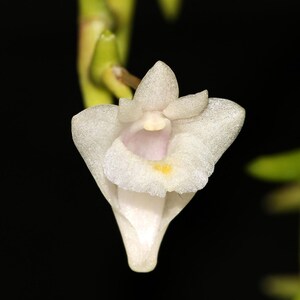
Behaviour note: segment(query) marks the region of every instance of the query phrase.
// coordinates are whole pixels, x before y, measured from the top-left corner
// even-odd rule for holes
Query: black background
[[[1,2],[1,178],[2,193],[0,205],[0,271],[5,277],[0,282],[1,299],[161,299],[270,299],[261,292],[260,283],[266,275],[295,273],[297,269],[298,216],[294,214],[270,216],[262,208],[262,200],[265,194],[279,185],[261,182],[250,177],[245,172],[245,165],[258,155],[277,152],[299,147],[299,108],[300,50],[298,45],[300,22],[297,1],[279,0],[226,1],[222,0],[185,1],[180,17],[176,23],[170,24],[164,20],[155,1],[139,1],[136,10],[128,70],[141,78],[157,60],[164,60],[177,75],[181,96],[207,89],[211,96],[231,99],[246,108],[247,115],[244,127],[237,139],[220,160],[209,182],[170,225],[161,246],[157,268],[153,272],[145,274],[134,273],[128,268],[124,247],[110,207],[101,194],[72,142],[70,131],[70,118],[83,109],[76,69],[77,41],[77,12],[76,1],[27,1]]]

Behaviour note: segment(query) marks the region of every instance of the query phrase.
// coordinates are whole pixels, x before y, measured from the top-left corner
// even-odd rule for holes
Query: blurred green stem
[[[268,155],[261,156],[255,159],[247,165],[247,172],[254,177],[265,181],[281,183],[285,183],[284,186],[270,193],[266,198],[264,203],[268,211],[272,213],[284,213],[294,211],[300,212],[300,149],[294,149],[294,150]],[[296,276],[273,276],[268,278],[264,283],[264,289],[267,294],[276,297],[294,300],[300,300],[300,273]],[[300,218],[299,220],[299,241],[298,248],[299,270],[300,272]]]
[[[300,212],[300,182],[294,182],[292,183],[286,184],[272,191],[265,197],[264,201],[264,205],[266,209],[269,213],[279,213]]]
[[[285,182],[300,181],[300,149],[294,149],[294,150],[268,155],[264,155],[259,157],[255,159],[247,165],[247,171],[249,174],[262,180],[273,182]]]
[[[270,276],[263,281],[263,290],[264,290],[266,294],[280,298],[289,299],[297,299],[298,296],[299,298],[300,292],[300,277],[298,276]]]
[[[119,50],[120,60],[123,65],[125,65],[128,57],[129,47],[129,40],[131,39],[131,35],[133,23],[133,18],[135,10],[136,0],[107,0],[108,5],[115,19],[115,26],[116,30],[115,32],[117,39],[118,46]]]
[[[158,3],[164,16],[168,21],[172,21],[176,20],[181,10],[183,0],[158,0]]]
[[[83,97],[84,106],[88,107],[100,104],[106,104],[113,103],[113,97],[124,97],[130,98],[132,94],[130,89],[116,77],[112,69],[114,66],[124,66],[127,60],[133,14],[135,4],[135,0],[78,0],[78,21],[79,25],[78,48],[78,60],[77,64],[80,86]]]

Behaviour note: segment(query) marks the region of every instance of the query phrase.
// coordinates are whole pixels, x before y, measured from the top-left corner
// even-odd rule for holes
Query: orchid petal
[[[117,137],[120,130],[120,124],[118,121],[118,107],[113,105],[98,105],[84,110],[76,115],[72,119],[72,136],[75,144],[101,191],[109,202],[113,203],[117,197],[116,188],[104,175],[102,165],[104,156],[107,150],[111,145],[112,141]]]
[[[205,109],[208,104],[208,94],[207,90],[202,91],[202,92],[195,94],[182,97],[181,97],[177,100],[170,102],[168,106],[163,110],[163,114],[170,120],[183,119],[194,117],[198,115]]]
[[[142,117],[142,109],[140,104],[136,101],[131,100],[123,98],[122,97],[119,101],[119,110],[118,115],[119,121],[126,123],[131,122],[133,122],[137,120],[141,117]]]
[[[178,98],[179,91],[177,81],[174,73],[164,62],[158,61],[146,74],[143,78],[138,87],[134,95],[133,101],[140,102],[144,110],[162,110],[172,101]]]
[[[229,100],[218,98],[209,98],[209,103],[207,107],[200,116],[190,119],[173,121],[172,127],[175,134],[184,133],[188,132],[201,140],[201,143],[206,146],[209,150],[213,158],[215,164],[218,160],[235,139],[240,131],[245,119],[245,110],[240,106],[234,102]]]
[[[196,137],[187,133],[182,133],[175,136],[170,143],[168,155],[164,160],[158,161],[149,161],[133,153],[122,143],[120,139],[116,139],[105,155],[103,163],[103,167],[105,175],[111,182],[124,189],[142,193],[148,193],[152,196],[165,197],[167,192],[190,193],[202,189],[206,184],[214,168],[214,160],[208,148]]]
[[[153,168],[149,161],[133,153],[124,145],[122,141],[118,138],[113,143],[106,153],[103,163],[103,168],[105,175],[108,179],[119,187],[124,189],[142,193],[148,193],[152,196],[165,197],[166,191],[159,175]]]

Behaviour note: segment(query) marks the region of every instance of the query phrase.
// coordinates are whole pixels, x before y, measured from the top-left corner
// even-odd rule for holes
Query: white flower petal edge
[[[134,94],[134,99],[141,104],[144,110],[161,110],[165,108],[167,104],[174,100],[178,98],[179,91],[177,81],[175,75],[169,66],[159,60],[146,74],[143,78]]]
[[[121,129],[121,127],[118,121],[118,110],[117,106],[109,105],[99,105],[84,110],[76,115],[72,119],[72,135],[73,141],[100,189],[102,193],[111,205],[115,205],[117,197],[117,187],[108,180],[104,175],[102,166],[104,156],[107,150],[118,135]]]
[[[213,171],[215,164],[237,136],[244,122],[245,112],[243,108],[230,100],[208,97],[207,91],[178,98],[178,87],[175,75],[167,65],[159,60],[148,72],[142,80],[132,100],[120,99],[119,106],[109,105],[96,106],[82,111],[72,118],[72,133],[74,142],[100,189],[111,206],[120,229],[131,269],[138,272],[149,272],[155,268],[160,245],[165,232],[170,222],[187,204],[198,190],[204,187]]]
[[[181,97],[177,100],[172,102],[163,110],[163,114],[170,120],[183,119],[197,116],[198,115],[207,107],[208,103],[208,94],[207,90],[202,91],[202,92],[192,95]]]

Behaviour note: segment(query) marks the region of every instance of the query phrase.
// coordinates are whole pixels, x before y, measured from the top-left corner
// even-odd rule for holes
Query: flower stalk
[[[135,1],[131,0],[115,1],[117,0],[78,0],[78,22],[79,26],[78,47],[78,61],[77,66],[81,91],[82,91],[84,106],[89,107],[99,104],[108,104],[113,103],[115,97],[126,97],[130,98],[132,94],[130,88],[120,81],[112,70],[113,66],[125,66],[127,57],[130,39],[131,25],[133,16]]]

